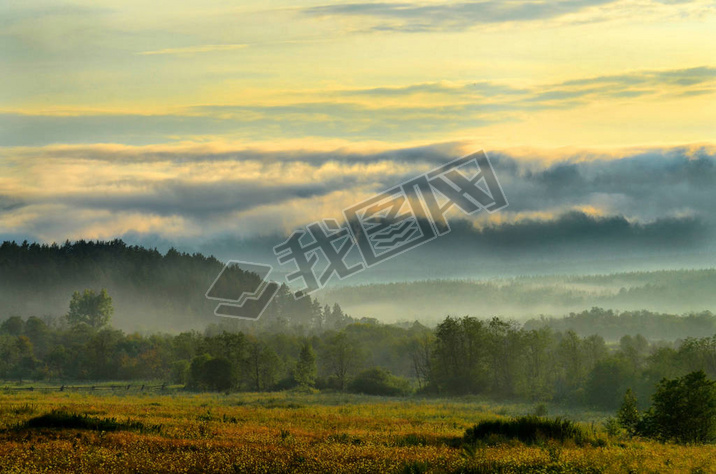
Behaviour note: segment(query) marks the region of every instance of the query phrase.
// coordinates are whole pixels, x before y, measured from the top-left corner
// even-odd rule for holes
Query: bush
[[[158,431],[161,427],[157,425],[146,427],[143,423],[134,421],[120,422],[113,418],[98,418],[89,416],[85,414],[80,414],[72,413],[60,410],[56,410],[49,413],[29,419],[22,427],[27,428],[74,429],[80,429],[98,431],[111,431],[128,430],[151,431]]]
[[[560,418],[548,419],[530,415],[506,420],[500,420],[484,421],[466,430],[463,441],[469,444],[488,441],[495,438],[503,438],[509,440],[515,439],[527,444],[533,444],[549,440],[555,440],[561,442],[572,440],[579,444],[583,443],[586,437],[580,428],[572,421]]]
[[[381,368],[371,368],[363,371],[357,375],[349,385],[350,392],[372,395],[395,396],[408,394],[410,391],[410,385],[408,381],[400,377],[393,376],[389,371]]]
[[[210,390],[219,391],[228,390],[234,386],[234,373],[232,364],[227,358],[219,357],[207,361],[204,365],[204,381]]]
[[[664,379],[658,384],[656,392],[652,397],[653,403],[652,407],[647,411],[637,427],[638,434],[666,441],[672,440],[682,443],[704,443],[716,441],[716,382],[709,380],[703,371],[690,373],[680,378],[670,380]]]
[[[613,417],[609,417],[603,422],[603,426],[606,432],[609,437],[621,437],[624,433],[624,429],[622,423],[618,419]]]
[[[637,404],[637,400],[631,389],[628,389],[625,394],[621,407],[617,414],[617,420],[619,425],[626,430],[631,435],[636,434],[641,419]]]
[[[235,375],[233,366],[229,360],[223,357],[213,358],[206,353],[193,359],[189,368],[189,380],[188,386],[193,389],[220,391],[228,390],[235,385]]]
[[[543,403],[536,405],[534,409],[532,414],[536,416],[543,417],[548,415],[548,410],[547,406]]]
[[[189,381],[190,367],[190,362],[186,360],[179,360],[172,363],[171,376],[171,383],[186,385]]]
[[[395,446],[403,447],[416,446],[428,446],[429,442],[426,436],[414,433],[410,433],[396,439],[394,443]]]
[[[622,395],[629,382],[634,380],[634,375],[625,361],[617,358],[612,358],[601,361],[597,363],[590,373],[587,381],[585,393],[588,403],[603,409],[613,410],[619,407]]]

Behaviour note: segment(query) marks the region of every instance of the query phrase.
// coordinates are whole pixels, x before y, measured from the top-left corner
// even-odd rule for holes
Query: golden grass
[[[603,447],[564,445],[527,446],[517,443],[463,450],[450,442],[478,421],[496,417],[494,407],[474,401],[404,400],[335,395],[259,394],[214,395],[210,394],[136,395],[121,396],[68,393],[42,393],[0,394],[0,472],[181,472],[185,473],[372,472],[715,472],[716,446],[681,446],[643,441],[608,440]],[[102,432],[84,430],[28,429],[21,425],[31,418],[57,409],[125,422],[132,426],[143,424],[155,429]]]

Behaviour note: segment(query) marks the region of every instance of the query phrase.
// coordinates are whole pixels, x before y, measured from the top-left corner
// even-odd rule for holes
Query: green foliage
[[[81,414],[73,413],[62,410],[55,410],[46,414],[31,418],[24,423],[20,428],[27,428],[36,429],[40,428],[59,429],[77,429],[97,431],[106,431],[135,430],[145,432],[159,431],[162,428],[158,425],[146,427],[142,422],[132,421],[121,422],[114,418],[99,418],[90,416],[86,414]]]
[[[249,343],[248,357],[245,361],[245,371],[251,383],[250,388],[256,391],[266,391],[272,389],[278,380],[279,374],[283,367],[282,361],[274,349],[268,345],[260,341],[253,341]]]
[[[338,306],[321,308],[315,301],[307,298],[297,307],[308,322],[300,331],[287,324],[280,330],[263,331],[258,325],[245,334],[238,323],[229,329],[214,324],[203,332],[191,331],[178,334],[128,334],[108,326],[94,328],[91,323],[67,325],[62,319],[12,317],[0,323],[0,378],[12,379],[93,380],[157,380],[184,384],[196,390],[272,391],[298,387],[310,392],[314,382],[318,389],[349,390],[384,395],[408,393],[407,379],[416,384],[423,394],[475,394],[502,399],[508,397],[530,403],[553,402],[583,403],[616,409],[627,386],[645,400],[658,380],[702,369],[712,379],[716,374],[716,337],[687,339],[676,344],[661,343],[651,344],[641,336],[622,337],[618,345],[608,347],[600,336],[581,337],[577,332],[558,333],[548,328],[527,329],[513,322],[495,318],[488,321],[470,317],[447,318],[433,330],[418,323],[383,324],[367,320],[352,323],[335,332],[327,317],[346,318]],[[655,416],[639,423],[645,429],[655,424]],[[85,295],[78,294],[74,307],[78,309]],[[181,258],[169,253],[169,260]],[[355,376],[362,368],[371,369]]]
[[[87,241],[67,242],[62,245],[6,242],[0,243],[0,299],[3,303],[2,316],[17,315],[24,317],[34,314],[64,316],[68,294],[71,290],[89,287],[105,288],[117,304],[115,318],[127,326],[137,325],[158,327],[167,326],[180,330],[214,324],[220,333],[223,329],[302,333],[307,330],[340,329],[355,321],[337,305],[325,312],[314,298],[307,297],[297,301],[287,287],[282,286],[277,295],[258,321],[225,321],[218,324],[213,314],[215,303],[205,297],[204,293],[224,267],[223,263],[213,257],[184,253],[170,248],[164,255],[157,250],[128,245],[120,239],[110,241]],[[232,269],[228,278],[219,281],[227,286],[216,291],[230,291],[243,286],[243,282],[255,278],[253,274]]]
[[[536,329],[542,327],[548,327],[561,332],[572,330],[581,336],[597,334],[611,341],[618,341],[625,335],[639,335],[650,340],[674,340],[716,333],[716,316],[709,311],[681,315],[642,310],[620,312],[599,307],[594,308],[576,313],[572,312],[564,318],[545,318],[529,320],[524,326],[528,329]],[[689,279],[682,279],[687,272],[676,272],[669,278],[668,285],[675,287],[681,287],[682,291],[694,294],[706,295],[708,284],[713,285],[716,280],[716,270],[704,270],[697,279],[704,288],[697,293],[685,283]],[[656,299],[662,300],[667,293],[666,286],[648,286],[644,288],[635,288],[624,293],[655,293],[643,298],[642,305],[653,307]],[[644,341],[631,341],[636,349]],[[654,275],[644,274],[645,280],[660,273],[655,271]],[[706,303],[703,307],[709,307]]]
[[[223,389],[229,379],[231,390],[262,391],[316,386],[345,390],[357,372],[364,368],[383,368],[363,382],[384,385],[379,378],[387,373],[416,382],[421,393],[453,395],[475,394],[502,399],[507,397],[531,403],[549,402],[588,403],[597,407],[616,409],[627,386],[646,401],[657,381],[702,369],[711,378],[716,377],[716,337],[689,338],[677,343],[651,344],[643,337],[623,333],[676,336],[713,333],[715,317],[709,312],[680,316],[642,311],[620,312],[596,307],[561,319],[533,321],[523,326],[502,319],[446,318],[433,330],[418,323],[384,324],[368,319],[357,322],[335,304],[322,306],[309,297],[296,300],[285,286],[258,322],[225,321],[213,323],[203,332],[189,331],[178,334],[128,334],[105,325],[113,301],[125,312],[114,317],[132,325],[131,315],[171,314],[176,324],[196,327],[195,315],[212,315],[213,304],[195,290],[208,287],[223,266],[218,260],[171,250],[165,253],[114,242],[78,242],[57,246],[5,243],[0,246],[0,295],[3,299],[3,316],[29,312],[26,300],[49,305],[59,318],[9,317],[0,323],[0,378],[70,380],[157,380],[184,383],[197,389]],[[372,285],[349,290],[366,302],[383,296],[396,299],[395,292],[410,286],[412,296],[430,299],[443,288],[453,288],[455,298],[463,298],[478,289],[485,294],[505,297],[501,286],[490,282],[426,282],[401,285]],[[682,278],[701,284],[715,281],[716,270],[702,272],[620,275],[624,283],[656,278],[661,292]],[[59,317],[67,300],[68,290],[89,285],[108,288],[109,293],[74,293],[70,306],[71,326]],[[534,280],[519,279],[503,285],[529,302]],[[209,385],[201,355],[222,361],[213,363],[215,372],[229,375]],[[575,277],[576,283],[611,283],[614,277]],[[229,287],[248,277],[237,271]],[[608,347],[594,331],[619,344]],[[40,303],[35,296],[38,287],[46,290]]]
[[[640,422],[641,416],[638,409],[636,396],[633,393],[631,389],[628,388],[624,396],[622,404],[617,414],[617,421],[619,425],[632,435],[636,433]]]
[[[377,367],[361,371],[351,382],[348,389],[352,392],[373,395],[391,396],[404,395],[410,393],[410,385],[407,380],[393,375],[388,371],[381,368]]]
[[[392,443],[396,446],[404,447],[417,446],[426,446],[430,443],[426,436],[413,433],[409,433],[409,434],[399,437]]]
[[[344,391],[347,387],[349,377],[359,366],[362,362],[362,355],[345,331],[341,331],[330,336],[327,341],[323,353],[323,362],[329,372],[330,376],[334,377],[339,390]]]
[[[186,384],[189,382],[190,366],[190,362],[186,360],[178,360],[180,361],[175,361],[172,365],[171,379],[172,383],[181,384]]]
[[[603,426],[606,432],[609,437],[614,437],[614,438],[622,436],[624,433],[624,429],[620,423],[617,418],[609,417],[603,422]]]
[[[432,370],[430,374],[430,381],[441,391],[457,394],[468,393],[480,393],[486,384],[487,376],[487,358],[489,354],[487,350],[487,330],[483,321],[471,317],[457,318],[448,317],[436,327],[436,338],[433,353]]]
[[[106,289],[103,289],[98,293],[90,289],[85,289],[82,293],[75,291],[72,296],[69,306],[69,311],[66,316],[69,323],[74,325],[83,323],[95,328],[98,328],[108,324],[114,311],[112,303],[112,299],[107,293]]]
[[[222,357],[209,359],[203,366],[204,373],[202,378],[208,389],[214,391],[223,391],[228,390],[233,387],[235,383],[233,368],[231,362],[227,359]]]
[[[543,403],[536,405],[532,413],[534,415],[539,417],[543,417],[548,415],[548,410],[547,406]]]
[[[10,335],[14,336],[18,336],[24,334],[25,323],[21,317],[17,316],[12,316],[1,323],[0,328],[0,332]]]
[[[206,353],[193,358],[190,365],[189,372],[188,387],[194,389],[206,389],[207,385],[204,379],[204,368],[207,362],[211,360],[211,356]]]
[[[587,377],[596,364],[607,356],[604,340],[599,337],[580,338],[576,333],[556,334],[544,329],[527,331],[514,323],[495,318],[486,323],[473,317],[454,318],[448,317],[435,329],[435,340],[431,354],[429,378],[431,388],[438,393],[459,394],[486,394],[499,397],[521,397],[537,400],[550,400],[554,398],[562,400],[581,401]]]
[[[525,416],[513,419],[485,421],[467,429],[463,437],[464,443],[473,444],[498,439],[510,440],[515,439],[527,444],[541,443],[551,439],[563,443],[569,439],[579,444],[588,440],[583,430],[570,420],[560,418],[548,419],[535,416]]]
[[[619,406],[621,396],[628,384],[634,380],[634,372],[627,361],[621,358],[615,357],[611,357],[598,362],[591,371],[587,379],[586,385],[587,401],[592,405],[604,409],[609,409],[613,410]]]
[[[305,343],[301,349],[294,373],[294,378],[297,384],[301,387],[315,387],[317,372],[316,363],[316,356],[312,347],[309,343]]]
[[[716,382],[709,380],[703,371],[697,371],[675,379],[664,379],[658,384],[657,389],[652,398],[653,405],[645,414],[640,424],[639,429],[640,434],[662,440],[671,440],[683,443],[704,443],[716,440]]]
[[[191,362],[189,369],[188,388],[216,391],[225,391],[234,387],[236,382],[234,368],[230,361],[224,357],[211,357],[208,353],[194,358]]]

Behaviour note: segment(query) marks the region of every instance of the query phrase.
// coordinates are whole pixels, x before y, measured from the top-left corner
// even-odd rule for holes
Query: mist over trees
[[[542,327],[548,327],[558,331],[564,331],[571,330],[582,336],[591,335],[598,335],[609,341],[618,341],[623,335],[641,336],[651,340],[676,340],[716,333],[716,315],[707,310],[679,315],[662,313],[643,310],[621,312],[597,307],[593,308],[559,318],[553,317],[543,317],[528,320],[523,326],[527,329],[534,329]]]
[[[673,379],[700,370],[708,377],[716,378],[716,317],[707,310],[682,316],[646,311],[616,311],[597,307],[572,313],[564,318],[536,318],[523,323],[506,318],[444,317],[433,328],[418,322],[386,324],[374,318],[356,318],[347,314],[339,303],[325,303],[311,297],[297,299],[284,285],[258,322],[211,318],[198,329],[180,327],[203,321],[198,315],[212,313],[214,303],[203,296],[224,265],[216,259],[170,251],[166,255],[119,242],[79,242],[62,246],[6,243],[0,246],[0,276],[3,304],[0,316],[0,379],[50,381],[154,380],[182,385],[191,390],[233,391],[267,391],[289,389],[351,391],[371,394],[394,395],[414,392],[444,396],[479,395],[499,399],[560,402],[613,410],[619,406],[626,390],[631,388],[635,406],[650,399],[662,379]],[[161,330],[136,332],[115,328],[124,317],[149,318],[151,314],[177,322]],[[378,297],[396,286],[378,285],[355,289],[357,296],[372,288]],[[458,286],[437,286],[437,290],[460,288],[452,297],[457,298],[471,286],[460,281]],[[672,278],[662,275],[640,274],[618,278]],[[694,281],[706,281],[711,273],[696,272]],[[427,293],[424,282],[413,287]],[[237,283],[248,276],[237,272]],[[62,297],[54,294],[66,288]]]
[[[618,407],[627,388],[641,401],[649,400],[660,381],[700,370],[711,378],[716,378],[716,336],[684,339],[675,343],[651,342],[641,336],[623,336],[617,344],[608,344],[598,335],[582,337],[573,331],[557,332],[547,326],[529,330],[515,322],[494,318],[488,321],[470,317],[446,317],[434,330],[418,323],[389,325],[375,321],[353,322],[337,330],[239,331],[213,324],[203,332],[189,331],[174,335],[163,333],[148,334],[126,333],[107,325],[99,327],[66,317],[50,319],[12,317],[0,323],[0,378],[7,380],[70,381],[153,380],[184,385],[191,390],[223,390],[266,391],[301,388],[393,395],[414,392],[444,396],[475,394],[501,400],[550,401],[612,410]]]
[[[98,293],[90,289],[86,289],[81,293],[77,291],[73,293],[68,314],[66,316],[69,323],[74,325],[82,323],[87,324],[95,328],[101,327],[109,323],[111,317],[114,312],[112,304],[112,300],[107,293],[106,289],[103,289]]]
[[[213,313],[216,302],[205,298],[205,294],[225,265],[216,259],[198,254],[181,253],[172,249],[164,255],[157,251],[127,244],[120,240],[96,242],[82,240],[72,243],[45,245],[30,243],[3,242],[0,247],[0,320],[13,316],[47,316],[58,317],[67,314],[67,298],[77,290],[99,291],[104,288],[113,300],[113,324],[123,329],[162,332],[177,332],[189,329],[202,329],[217,320]],[[261,330],[269,327],[281,332],[290,328],[339,328],[352,321],[337,304],[325,309],[315,298],[305,297],[297,300],[287,287],[283,286],[258,322],[232,321],[232,329]],[[102,305],[102,297],[90,293],[78,295],[71,311],[76,318],[87,318],[91,305]],[[93,321],[100,325],[102,318]]]
[[[716,270],[695,270],[623,273],[610,275],[525,277],[490,281],[444,280],[366,285],[327,289],[317,296],[295,299],[287,287],[282,287],[277,297],[258,322],[234,322],[230,329],[284,331],[300,326],[307,330],[337,329],[353,321],[368,318],[391,322],[418,320],[427,325],[435,325],[449,314],[467,314],[485,319],[498,316],[523,322],[532,319],[530,329],[545,324],[559,331],[573,330],[583,336],[597,334],[609,341],[615,341],[625,334],[641,334],[650,339],[673,340],[716,332],[715,316],[706,310],[716,307]],[[12,316],[63,316],[67,311],[67,297],[77,290],[105,288],[113,300],[113,326],[129,331],[178,332],[188,330],[200,330],[217,321],[213,313],[216,303],[203,296],[224,266],[219,260],[199,254],[182,253],[172,249],[163,254],[156,250],[128,245],[119,239],[107,242],[78,241],[56,245],[4,242],[0,247],[0,320]],[[597,312],[584,310],[595,306],[610,309]],[[565,320],[549,318],[570,314]]]
[[[339,304],[356,317],[372,316],[388,322],[417,319],[428,324],[435,324],[447,314],[466,314],[488,318],[496,315],[521,321],[583,312],[586,308],[597,307],[610,308],[615,311],[639,313],[644,310],[654,315],[679,314],[698,314],[716,307],[716,269],[620,273],[601,275],[550,275],[480,280],[429,280],[375,284],[330,288],[324,292],[323,298]],[[676,337],[698,336],[704,334],[695,326],[690,326],[693,332]]]

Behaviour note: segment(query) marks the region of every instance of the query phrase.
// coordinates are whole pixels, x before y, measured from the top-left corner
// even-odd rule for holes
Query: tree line
[[[608,341],[617,341],[624,335],[641,335],[650,340],[674,340],[716,333],[716,315],[707,310],[679,315],[656,312],[646,310],[626,311],[618,311],[596,307],[576,313],[572,312],[563,318],[545,317],[530,319],[525,324],[525,328],[532,329],[547,326],[558,331],[574,330],[577,334],[584,336],[597,334],[603,337]]]
[[[439,324],[431,336],[433,341],[426,341],[414,353],[428,389],[444,394],[482,394],[499,398],[554,401],[587,405],[611,410],[618,406],[625,391],[630,388],[644,401],[650,398],[657,383],[664,378],[673,378],[695,371],[703,370],[710,378],[716,378],[716,335],[699,338],[688,338],[674,342],[651,342],[641,335],[624,335],[616,344],[607,344],[600,335],[580,336],[572,330],[561,332],[546,326],[529,329],[516,323],[496,318],[486,321],[470,317],[456,318],[449,317]]]
[[[120,239],[106,242],[83,240],[61,244],[50,244],[3,242],[0,247],[0,320],[15,315],[39,315],[60,318],[66,313],[68,295],[79,289],[88,288],[105,288],[114,300],[115,321],[124,327],[141,328],[145,332],[178,331],[203,328],[217,320],[213,313],[217,302],[206,299],[205,294],[225,265],[216,258],[169,249],[166,253],[127,244]],[[288,331],[305,332],[337,329],[353,321],[334,305],[327,308],[309,295],[297,300],[284,284],[259,321],[235,322],[227,326],[232,330],[284,332]],[[237,286],[252,274],[242,275],[240,270],[233,269]]]
[[[632,273],[590,276],[543,276],[484,281],[441,280],[378,284],[327,289],[321,293],[323,301],[358,308],[370,303],[371,313],[365,316],[416,319],[436,324],[446,314],[468,314],[486,317],[498,314],[516,318],[537,317],[541,314],[574,314],[571,319],[534,320],[531,328],[548,324],[561,333],[572,328],[581,336],[600,335],[609,341],[616,341],[623,335],[640,333],[649,339],[680,339],[716,333],[716,317],[707,311],[680,316],[655,311],[688,312],[716,306],[716,269]],[[118,239],[110,241],[80,241],[55,244],[3,242],[0,247],[0,320],[12,316],[46,315],[60,317],[66,311],[68,295],[81,288],[105,288],[114,297],[115,325],[124,329],[146,332],[201,330],[216,320],[212,313],[217,302],[206,299],[203,295],[225,265],[214,257],[169,250],[165,252],[128,244]],[[277,298],[258,322],[237,323],[228,329],[249,332],[254,330],[284,332],[293,330],[306,333],[335,329],[353,321],[326,315],[325,306],[308,297],[296,300],[284,286]],[[578,312],[595,305],[632,310],[624,313]],[[647,307],[653,311],[635,311]]]
[[[708,326],[709,332],[716,330],[713,318],[679,326],[678,336],[672,336],[672,323],[677,326],[680,313],[700,315],[704,309],[716,307],[716,269],[618,273],[605,275],[545,275],[477,280],[421,280],[419,275],[415,281],[368,284],[356,286],[329,288],[325,290],[326,297],[346,307],[358,307],[369,300],[372,311],[392,316],[396,312],[436,323],[435,315],[443,315],[446,308],[458,314],[485,315],[499,314],[514,318],[538,318],[542,315],[561,315],[580,312],[585,308],[600,306],[638,313],[645,308],[657,318],[649,323],[649,330],[655,338],[666,339],[702,335],[703,326]],[[606,326],[601,334],[608,339],[612,338],[613,327]],[[657,320],[663,318],[671,324],[662,328]],[[634,326],[627,329],[630,334],[633,329],[640,330],[635,320]],[[623,318],[622,323],[630,324],[630,320]]]
[[[662,377],[672,378],[702,369],[709,377],[716,378],[716,336],[683,339],[674,343],[651,342],[642,336],[623,336],[616,344],[607,344],[600,335],[581,336],[572,330],[557,331],[546,325],[531,329],[515,322],[496,318],[487,321],[472,317],[447,317],[433,329],[419,324],[382,324],[375,320],[353,321],[337,305],[315,309],[323,321],[310,332],[263,330],[256,326],[247,330],[213,324],[203,331],[185,331],[178,334],[155,333],[149,334],[127,333],[109,326],[113,301],[106,291],[74,292],[64,317],[11,317],[0,323],[0,378],[8,380],[22,379],[68,381],[137,380],[159,380],[197,390],[233,390],[264,391],[288,389],[296,387],[389,395],[416,392],[447,396],[476,394],[503,399],[560,402],[615,409],[629,388],[642,400],[648,400]],[[326,321],[338,321],[343,323],[329,326]]]

